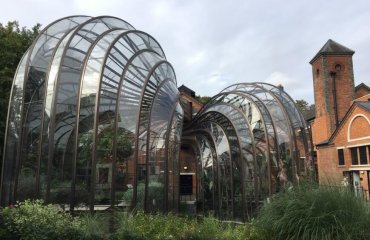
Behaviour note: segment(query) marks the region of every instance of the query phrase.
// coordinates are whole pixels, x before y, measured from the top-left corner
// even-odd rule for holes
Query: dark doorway
[[[180,175],[180,195],[192,195],[193,193],[193,175]]]

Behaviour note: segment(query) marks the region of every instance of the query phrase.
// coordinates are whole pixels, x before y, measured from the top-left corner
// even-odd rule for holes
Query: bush
[[[59,210],[51,205],[43,205],[43,202],[39,200],[27,200],[19,204],[19,206],[15,208],[4,208],[2,212],[4,224],[5,228],[16,238],[27,239],[79,239],[78,231],[71,216],[63,212],[57,211]]]
[[[149,180],[148,189],[148,196],[147,196],[149,208],[153,210],[153,211],[157,210],[159,209],[156,209],[161,207],[157,204],[163,203],[163,194],[164,184],[160,178],[156,176],[151,176]],[[142,210],[144,206],[145,186],[145,184],[146,183],[142,182],[138,184],[137,189],[137,202],[135,208],[138,209]],[[133,188],[129,189],[123,194],[122,199],[125,203],[130,204],[133,198]],[[158,206],[153,206],[152,204],[154,199],[157,205]]]
[[[8,207],[1,210],[0,219],[0,239],[105,239],[109,236],[107,224],[108,223],[107,219],[103,216],[96,214],[95,215],[85,214],[79,217],[73,217],[69,214],[51,205],[44,205],[41,200],[27,200],[20,203],[17,207],[13,208]]]
[[[260,232],[264,233],[266,239],[307,239],[311,240],[320,239],[335,239],[339,240],[344,239],[370,239],[370,221],[369,208],[366,202],[354,195],[350,190],[339,187],[327,187],[311,185],[295,186],[293,189],[284,191],[272,197],[271,203],[266,203],[259,212],[256,225]]]

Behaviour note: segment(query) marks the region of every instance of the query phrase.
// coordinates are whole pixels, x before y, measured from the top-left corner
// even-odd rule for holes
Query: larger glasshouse
[[[290,97],[282,88],[264,83],[240,83],[225,88],[196,111],[190,100],[193,96],[187,96],[179,91],[174,70],[157,41],[147,33],[137,30],[127,22],[114,17],[71,16],[53,22],[44,29],[25,53],[15,74],[9,106],[4,153],[1,170],[1,205],[7,205],[30,198],[43,199],[47,202],[58,204],[70,210],[85,208],[93,211],[99,208],[131,208],[142,209],[147,212],[160,211],[179,211],[184,203],[192,203],[198,213],[210,212],[223,219],[247,218],[256,206],[281,189],[290,186],[304,177],[312,177],[312,163],[310,133],[305,121]]]

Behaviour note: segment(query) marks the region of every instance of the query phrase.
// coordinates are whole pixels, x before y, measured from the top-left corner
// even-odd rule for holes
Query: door
[[[352,173],[353,179],[353,184],[355,195],[358,196],[360,195],[361,186],[360,181],[359,171],[353,171],[353,175]]]

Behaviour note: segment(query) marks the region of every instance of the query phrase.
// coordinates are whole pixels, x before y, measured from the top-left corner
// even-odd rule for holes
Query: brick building
[[[313,77],[315,104],[315,117],[310,119],[310,124],[312,131],[313,143],[315,147],[317,158],[318,175],[320,183],[326,183],[327,181],[337,184],[349,184],[357,188],[365,191],[369,191],[370,171],[370,89],[366,84],[362,83],[355,87],[353,69],[352,58],[354,51],[330,39],[329,39],[311,61]]]
[[[197,188],[196,190],[198,180],[196,176],[197,172],[196,166],[197,152],[194,148],[194,138],[189,138],[184,137],[181,141],[181,145],[179,157],[180,171],[180,200],[183,201],[193,200],[197,199]],[[180,99],[182,107],[184,111],[184,127],[186,127],[203,106],[196,98],[195,91],[185,86],[186,85],[181,85],[178,89],[180,93]]]

